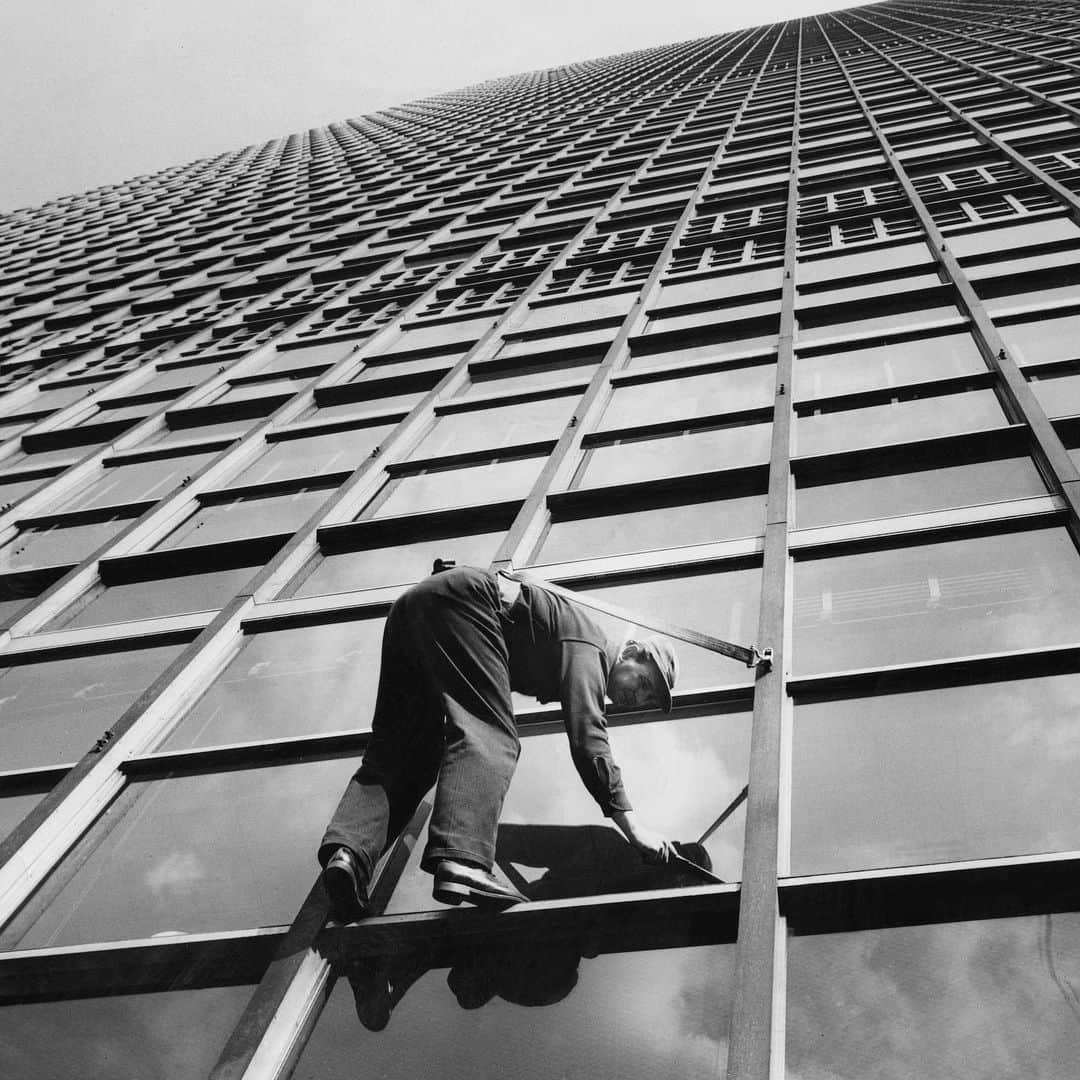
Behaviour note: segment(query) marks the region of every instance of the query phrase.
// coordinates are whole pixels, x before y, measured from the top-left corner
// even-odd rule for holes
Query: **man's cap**
[[[638,642],[641,648],[657,668],[661,677],[661,698],[660,705],[665,712],[670,713],[672,707],[671,688],[675,686],[678,670],[678,660],[672,644],[667,638],[654,634]]]

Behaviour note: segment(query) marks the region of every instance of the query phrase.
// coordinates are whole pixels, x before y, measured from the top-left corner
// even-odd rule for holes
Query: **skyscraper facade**
[[[0,1069],[6,1078],[504,1077],[856,1078],[1073,1076],[1080,1056],[1080,559],[1080,3],[894,1],[501,79],[2,216],[0,230]],[[527,571],[658,621],[773,652],[752,668],[684,640],[673,713],[612,713],[611,738],[636,809],[657,830],[695,844],[719,882],[685,867],[647,868],[605,824],[572,770],[557,709],[518,701],[522,755],[503,815],[497,866],[535,901],[502,914],[441,908],[419,867],[426,803],[379,865],[370,919],[329,925],[313,849],[367,738],[387,606],[438,559]]]

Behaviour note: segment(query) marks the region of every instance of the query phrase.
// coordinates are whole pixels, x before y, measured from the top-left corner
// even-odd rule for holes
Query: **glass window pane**
[[[664,333],[681,332],[707,334],[716,332],[718,327],[740,320],[760,320],[759,325],[763,329],[768,323],[767,316],[779,316],[780,300],[778,296],[755,300],[748,298],[741,303],[728,306],[699,309],[688,312],[650,310],[644,333]],[[731,293],[728,298],[737,297],[739,293]]]
[[[47,629],[76,628],[220,609],[257,571],[257,567],[245,566],[206,573],[111,585],[82,597],[48,624]]]
[[[809,313],[805,311],[800,317],[797,339],[801,346],[828,338],[875,332],[884,334],[903,330],[932,322],[958,317],[959,311],[955,305],[942,305],[895,313],[863,314],[856,318],[838,322],[831,322],[821,325],[811,325]]]
[[[495,407],[443,414],[438,417],[434,427],[410,454],[411,459],[440,457],[479,450],[496,449],[558,438],[579,399],[576,394],[523,402]]]
[[[650,615],[697,630],[728,641],[747,645],[756,639],[761,573],[759,568],[720,571],[712,569],[675,576],[649,578],[625,584],[597,586],[590,583],[580,590],[646,617]],[[689,690],[705,686],[750,682],[753,676],[743,664],[697,646],[675,641],[679,664],[677,690]],[[615,640],[621,641],[632,633],[641,634],[640,630],[599,613],[587,612]]]
[[[611,296],[580,298],[550,305],[543,305],[529,308],[518,330],[534,332],[541,330],[581,325],[594,321],[603,320],[610,324],[617,324],[633,305],[637,296],[633,291]]]
[[[393,355],[422,350],[441,351],[463,351],[482,336],[491,326],[490,318],[471,318],[448,323],[430,324],[417,324],[403,327],[403,331],[383,355]]]
[[[98,1080],[203,1080],[212,1069],[253,991],[250,985],[14,1005],[0,1008],[0,1024],[5,1034],[0,1044],[0,1073],[9,1080],[83,1080],[91,1075]]]
[[[599,811],[572,766],[565,733],[523,737],[521,754],[500,820],[495,860],[499,870],[532,901],[704,884],[708,880],[682,867],[650,868]],[[704,709],[677,712],[668,720],[610,728],[610,741],[630,799],[642,821],[674,841],[692,845],[687,854],[725,881],[741,880],[745,814],[742,804],[709,836],[710,827],[738,798],[747,781],[751,713],[747,711],[724,713]],[[391,914],[439,908],[431,896],[432,878],[418,867],[427,835],[418,840],[387,910]]]
[[[1078,295],[1077,286],[1073,284],[1037,288],[1032,287],[1021,290],[1025,279],[1021,279],[1008,294],[984,298],[983,302],[988,314],[994,317],[1022,308],[1036,305],[1047,306],[1060,304],[1062,302],[1075,302]],[[984,296],[988,290],[979,290]]]
[[[1073,1073],[1080,1054],[1080,1035],[1074,995],[1066,988],[1080,985],[1080,916],[1071,913],[798,937],[789,940],[787,998],[787,1077],[855,1080],[869,1075],[882,1080],[1024,1077],[1028,1080],[1058,1080]]]
[[[328,555],[320,560],[290,595],[313,596],[415,582],[430,574],[435,558],[453,559],[459,565],[486,566],[491,560],[507,530],[494,531],[440,538],[427,538],[385,547]]]
[[[994,390],[984,389],[954,394],[937,395],[866,406],[859,408],[796,416],[796,445],[799,456],[838,452],[862,447],[905,442],[997,427],[1006,424],[1006,418]]]
[[[83,384],[69,386],[59,385],[51,387],[43,387],[12,408],[8,402],[8,407],[0,406],[0,414],[42,412],[48,410],[57,410],[73,403],[100,389],[101,384]]]
[[[512,1077],[516,1080],[549,1080],[554,1077],[651,1080],[662,1075],[697,1080],[723,1075],[726,1065],[734,969],[734,946],[722,945],[582,957],[582,949],[556,940],[536,951],[519,944],[497,951],[487,945],[460,953],[450,970],[432,970],[406,953],[372,968],[394,992],[373,998],[379,984],[369,975],[358,981],[372,1027],[394,1011],[385,1031],[368,1032],[359,1025],[348,980],[340,979],[296,1068],[293,1080],[355,1080],[359,1060],[367,1073],[385,1080],[466,1077]]]
[[[925,244],[920,241],[889,246],[877,247],[819,259],[800,261],[798,267],[798,279],[801,284],[815,283],[837,278],[858,276],[868,272],[880,272],[884,270],[895,270],[932,263],[931,255]]]
[[[204,453],[174,456],[106,467],[100,475],[88,485],[70,494],[63,500],[50,508],[53,512],[81,510],[161,498],[197,472],[220,452],[212,451]]]
[[[817,312],[823,307],[856,301],[868,301],[879,300],[886,291],[893,297],[906,293],[940,286],[943,280],[936,272],[924,272],[891,279],[884,283],[880,280],[860,280],[836,282],[835,287],[809,292],[800,292],[797,302],[801,310]]]
[[[452,366],[451,360],[444,356],[435,357],[421,357],[393,362],[368,363],[348,381],[355,384],[427,373],[432,376],[426,381],[427,386],[433,386]]]
[[[769,458],[772,424],[737,424],[690,430],[669,436],[629,438],[596,447],[586,452],[583,468],[579,474],[581,487],[593,487],[655,479],[670,476],[734,468],[766,462]]]
[[[839,670],[1034,647],[1075,641],[1080,630],[1080,576],[1076,550],[1063,529],[1039,529],[796,562],[794,660],[797,673]]]
[[[631,343],[632,355],[629,366],[636,370],[653,367],[677,360],[728,358],[776,351],[778,341],[778,331],[769,334],[714,342],[704,345],[680,350],[677,356],[670,350],[656,352],[643,350],[645,344],[655,347],[655,343],[646,339]]]
[[[1080,313],[1054,317],[1041,316],[1031,321],[1001,326],[1000,332],[1010,353],[1020,367],[1080,358]]]
[[[1046,494],[1047,487],[1030,457],[1016,457],[1002,460],[984,461],[958,465],[929,464],[917,471],[892,472],[839,482],[816,484],[804,483],[797,477],[796,503],[798,528],[806,528],[1010,500]]]
[[[40,421],[33,419],[16,419],[0,420],[0,442],[4,442],[25,432]],[[25,458],[26,454],[17,454],[13,460],[17,460],[21,457]],[[9,466],[13,458],[7,458],[4,464]]]
[[[0,757],[6,769],[20,769],[75,761],[90,749],[93,743],[155,679],[180,652],[183,646],[167,646],[140,650],[87,655],[9,667],[0,672]]]
[[[24,468],[28,470],[54,466],[66,466],[85,459],[100,450],[104,443],[96,441],[70,447],[64,447],[48,450],[28,450],[20,444],[20,449],[4,459],[5,467],[10,468]]]
[[[631,357],[626,368],[635,371],[662,366],[671,366],[718,359],[725,357],[730,350],[725,350],[724,343],[713,345],[701,345],[646,353]],[[756,350],[764,353],[775,352],[775,339],[770,339],[773,343],[771,347]]]
[[[157,430],[151,435],[141,441],[140,446],[165,445],[202,439],[206,440],[231,439],[240,437],[253,427],[262,422],[262,418],[248,417],[190,427],[173,428],[165,427]]]
[[[240,652],[162,743],[164,750],[252,741],[369,727],[378,676],[383,618],[368,618],[249,635]]]
[[[29,528],[22,531],[0,549],[0,571],[7,570],[73,564],[79,563],[113,537],[130,525],[134,519],[113,517],[108,520],[69,526],[53,525],[43,528]]]
[[[203,404],[213,403],[218,405],[246,401],[274,398],[284,395],[292,395],[309,383],[314,376],[293,379],[285,378],[253,381],[249,383],[225,384],[220,391],[205,400]]]
[[[52,571],[45,575],[33,573],[28,574],[0,575],[0,625],[7,627],[11,626],[16,615],[47,588],[55,578]]]
[[[987,367],[969,333],[962,332],[822,355],[796,355],[794,366],[795,394],[797,401],[853,393],[938,379],[985,372]]]
[[[766,407],[772,404],[776,392],[774,364],[765,364],[745,368],[704,373],[686,377],[616,387],[598,426],[599,430],[610,430]]]
[[[0,505],[12,505],[30,493],[39,489],[52,481],[54,476],[40,476],[27,479],[13,478],[9,480],[0,480]]]
[[[240,497],[230,502],[204,506],[154,547],[159,550],[196,546],[254,537],[293,532],[313,515],[337,489],[303,489],[279,495]]]
[[[140,420],[162,408],[164,403],[160,401],[152,402],[138,402],[130,404],[106,402],[102,401],[95,410],[72,424],[73,428],[100,423],[109,423]]]
[[[140,384],[135,391],[140,394],[154,393],[170,389],[191,388],[199,384],[222,371],[224,367],[220,362],[212,361],[157,371],[152,378]]]
[[[106,814],[123,814],[19,942],[20,950],[115,940],[148,938],[158,934],[212,932],[290,923],[318,873],[314,850],[347,779],[357,767],[354,759],[333,759],[293,765],[279,765],[131,782],[127,798]]]
[[[334,420],[354,419],[373,412],[386,412],[392,410],[407,413],[429,393],[425,390],[420,390],[357,401],[314,406],[301,414],[303,419]]]
[[[0,793],[0,841],[6,838],[15,828],[45,796],[46,792],[35,792],[31,793],[7,794]],[[2,1049],[0,1049],[0,1061],[2,1061]]]
[[[1030,385],[1035,396],[1049,417],[1056,418],[1080,414],[1080,373],[1074,372],[1046,374],[1032,380]]]
[[[795,876],[919,864],[1025,855],[1080,848],[1080,811],[1074,793],[1080,741],[1075,722],[1080,705],[1080,674],[1065,675],[796,705],[792,767],[791,868]]]
[[[982,229],[977,231],[948,235],[948,246],[960,259],[982,254],[990,254],[996,256],[1034,245],[1080,239],[1080,228],[1067,217]]]
[[[469,380],[456,396],[468,398],[481,394],[500,393],[508,394],[538,389],[554,384],[575,379],[585,382],[591,377],[597,366],[596,359],[590,358],[582,360],[566,360],[540,365],[486,367],[479,371],[470,370]]]
[[[272,441],[257,459],[228,483],[230,487],[259,484],[338,472],[350,472],[370,456],[372,452],[394,428],[395,423],[336,431],[315,436]]]
[[[601,556],[682,546],[760,534],[764,530],[765,494],[755,494],[736,498],[659,506],[598,515],[593,517],[557,520],[551,522],[534,562],[554,563]]]
[[[259,371],[275,371],[297,369],[320,365],[328,367],[337,363],[355,351],[357,344],[355,340],[314,344],[299,348],[284,348],[278,346],[277,351],[258,367]]]
[[[496,459],[476,465],[456,468],[430,469],[414,474],[408,474],[394,480],[385,488],[389,496],[378,505],[375,516],[388,517],[467,505],[498,502],[526,497],[546,461],[540,457],[518,458]]]

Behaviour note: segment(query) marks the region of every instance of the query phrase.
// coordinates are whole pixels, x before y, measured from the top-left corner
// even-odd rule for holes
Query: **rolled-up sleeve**
[[[622,782],[620,771],[613,758],[609,741],[605,716],[606,665],[603,654],[596,645],[585,641],[565,640],[560,643],[560,699],[573,762],[586,788],[596,801],[606,817],[632,808]]]

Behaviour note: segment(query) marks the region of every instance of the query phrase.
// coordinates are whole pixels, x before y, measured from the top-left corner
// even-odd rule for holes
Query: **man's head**
[[[666,713],[671,711],[671,689],[675,684],[677,673],[677,659],[671,644],[664,637],[652,636],[640,641],[629,640],[624,644],[618,660],[613,666],[608,677],[607,692],[614,704],[622,708],[662,708]]]

